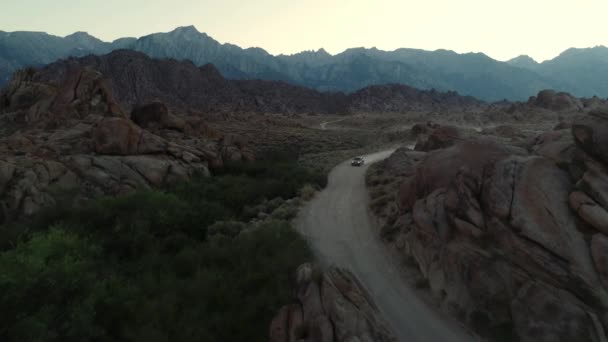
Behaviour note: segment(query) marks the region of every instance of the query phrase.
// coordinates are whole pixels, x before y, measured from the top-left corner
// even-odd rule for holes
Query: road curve
[[[320,125],[321,130],[325,130],[327,129],[327,125],[330,124],[340,122],[345,120],[348,118],[343,118],[341,119],[340,119],[332,121],[322,122]]]
[[[301,210],[296,221],[296,227],[309,241],[313,250],[321,262],[347,268],[353,272],[367,289],[399,341],[405,342],[466,341],[476,340],[456,323],[444,317],[417,297],[414,291],[401,275],[398,267],[375,233],[368,212],[368,196],[364,180],[365,172],[370,164],[388,157],[393,151],[389,150],[364,156],[367,165],[360,167],[351,167],[348,160],[333,169],[329,176],[328,186]]]

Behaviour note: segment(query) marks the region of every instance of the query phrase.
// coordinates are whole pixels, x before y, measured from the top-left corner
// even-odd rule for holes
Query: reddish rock
[[[591,253],[597,270],[600,276],[602,283],[605,288],[608,288],[608,238],[606,235],[597,233],[593,235],[591,242]]]
[[[599,231],[605,234],[608,234],[608,212],[600,206],[592,199],[584,193],[579,191],[576,191],[570,194],[570,204],[573,210],[586,222]]]
[[[143,128],[147,128],[154,124],[161,124],[167,121],[169,117],[169,111],[167,107],[164,103],[158,102],[154,102],[146,105],[136,107],[132,110],[131,115],[131,120],[139,126]]]
[[[289,310],[289,306],[283,306],[279,311],[272,321],[270,325],[269,338],[270,336],[270,342],[289,342]]]
[[[592,263],[588,246],[585,241],[583,236],[577,228],[573,214],[569,208],[568,199],[572,187],[569,176],[548,160],[541,158],[534,157],[521,161],[514,183],[510,217],[511,228],[520,235],[535,242],[568,262],[572,276],[582,283],[587,291],[597,297],[606,300],[604,291],[598,290],[598,284],[599,280]]]
[[[312,265],[306,264],[299,267],[296,273],[297,284],[299,284],[297,294],[298,298],[302,304],[303,310],[303,317],[306,322],[312,318],[323,314],[323,307],[321,301],[318,279],[314,279],[315,271]]]
[[[155,136],[148,132],[142,130],[127,119],[117,118],[107,118],[98,124],[93,131],[92,135],[95,145],[95,151],[100,154],[117,155],[130,155],[135,154],[158,153],[162,152],[166,150],[166,143],[159,137]]]
[[[402,254],[413,257],[435,296],[442,300],[442,307],[459,317],[485,337],[494,338],[498,328],[513,325],[511,332],[502,331],[501,336],[523,341],[605,341],[604,325],[608,322],[607,261],[608,239],[604,234],[594,233],[584,221],[600,232],[607,232],[608,216],[608,165],[601,159],[603,145],[596,144],[603,138],[597,136],[602,122],[595,126],[589,124],[581,129],[573,128],[573,139],[563,130],[541,135],[531,146],[531,154],[495,143],[464,142],[429,153],[422,161],[401,165],[403,174],[411,174],[399,189],[399,202],[404,215],[412,215],[414,222],[400,228],[404,232],[397,240]],[[592,122],[605,119],[591,115]],[[377,165],[389,167],[388,162]]]
[[[541,282],[530,282],[520,289],[512,304],[513,321],[521,342],[588,341],[602,341],[607,339],[598,317],[592,311],[571,294],[563,290],[555,288]]]
[[[594,115],[589,115],[579,120],[575,121],[572,127],[572,133],[577,144],[586,152],[590,155],[597,158],[605,164],[608,164],[608,119],[598,114]]]
[[[556,92],[553,90],[544,90],[539,92],[537,96],[530,99],[529,103],[527,104],[546,109],[558,111],[578,111],[583,109],[583,105],[581,101],[577,98],[567,93],[561,92]]]
[[[304,264],[297,269],[296,276],[297,291],[300,304],[283,307],[277,314],[273,320],[270,327],[271,342],[292,342],[301,341],[320,342],[347,342],[362,341],[395,342],[395,338],[387,328],[376,307],[357,279],[349,272],[342,269],[332,267],[324,272],[310,264]]]
[[[533,152],[539,155],[550,159],[561,165],[567,165],[572,161],[576,152],[576,146],[571,133],[565,129],[560,131],[556,131],[548,132],[537,137],[534,145],[531,149]]]
[[[457,141],[461,140],[461,135],[459,131],[456,127],[448,126],[442,126],[432,130],[430,134],[426,135],[419,135],[416,145],[414,149],[417,151],[430,151],[445,148],[454,145]]]
[[[409,181],[402,185],[400,192],[400,204],[401,208],[410,209],[416,200],[424,197],[432,192],[436,189],[448,186],[456,176],[461,168],[466,167],[470,173],[480,179],[486,165],[490,165],[498,160],[508,156],[508,150],[495,144],[474,141],[466,142],[438,151],[428,154],[426,158],[418,165],[415,177],[412,177]]]
[[[52,104],[51,110],[56,114],[69,113],[73,113],[82,118],[91,113],[102,114],[105,116],[127,117],[115,99],[108,85],[99,71],[84,67],[71,65],[73,66],[68,67],[60,83],[59,91]]]
[[[582,189],[599,204],[606,209],[608,208],[608,172],[601,164],[591,161],[587,161],[585,164],[586,168],[586,172],[584,173],[580,183]]]

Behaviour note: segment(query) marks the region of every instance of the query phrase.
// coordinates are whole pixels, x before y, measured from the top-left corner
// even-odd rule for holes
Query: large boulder
[[[141,129],[130,121],[122,118],[106,118],[95,127],[92,134],[95,145],[95,151],[100,154],[115,155],[125,155],[142,154],[161,153],[166,151],[167,143],[161,138]]]
[[[567,93],[561,92],[557,92],[553,90],[544,90],[539,92],[537,96],[532,97],[527,104],[542,108],[557,111],[578,111],[583,109],[584,107],[581,101],[577,98]]]
[[[411,217],[411,220],[393,220],[398,227],[392,227],[395,237],[390,241],[403,256],[416,263],[422,277],[427,280],[432,293],[442,303],[441,307],[460,318],[484,337],[491,339],[502,338],[525,341],[605,341],[608,324],[608,271],[607,267],[608,233],[608,141],[603,127],[608,123],[608,119],[597,113],[575,121],[570,135],[568,130],[551,131],[537,137],[523,150],[495,140],[491,143],[471,139],[428,153],[420,160],[407,159],[407,163],[384,162],[377,165],[388,170],[384,174],[373,168],[375,177],[403,177],[399,192],[400,217]],[[396,161],[403,159],[403,152],[399,152],[392,158]]]
[[[591,242],[591,251],[594,262],[597,270],[600,276],[602,283],[605,288],[608,288],[608,238],[606,235],[598,233],[593,235]]]
[[[598,159],[603,163],[608,164],[608,117],[600,113],[592,113],[592,114],[576,121],[572,127],[572,133],[577,144],[586,152],[590,155]]]
[[[503,147],[492,143],[488,143],[480,141],[467,141],[445,149],[428,154],[426,158],[418,165],[415,177],[410,178],[401,188],[400,193],[400,204],[403,209],[411,209],[416,200],[424,197],[439,188],[446,187],[455,177],[461,168],[467,168],[471,174],[475,174],[479,178],[483,171],[485,166],[505,157],[509,154],[509,151]]]
[[[298,341],[313,342],[352,342],[356,341],[367,342],[375,341],[380,342],[394,342],[395,338],[387,328],[377,309],[357,279],[348,271],[332,267],[324,272],[310,264],[304,264],[297,269],[296,276],[297,293],[300,304],[289,305],[281,308],[270,325],[270,342],[294,342]]]
[[[109,86],[101,73],[89,68],[77,67],[69,68],[63,81],[60,85],[58,94],[53,101],[52,110],[55,114],[68,113],[83,118],[92,113],[125,118],[126,115],[116,100]]]
[[[155,102],[140,106],[134,108],[131,113],[131,117],[132,121],[138,125],[143,128],[147,128],[154,124],[159,124],[164,122],[168,120],[169,116],[169,110],[165,104],[160,102]]]
[[[606,341],[606,336],[602,324],[597,316],[585,305],[568,292],[539,282],[530,282],[521,287],[512,303],[513,322],[521,342],[551,342],[558,341],[562,342],[577,341]]]
[[[599,231],[605,234],[608,234],[608,212],[582,191],[575,191],[570,194],[570,204],[573,210],[586,222]]]
[[[10,158],[0,161],[0,205],[1,209],[0,222],[4,222],[26,216],[31,216],[40,210],[58,204],[58,195],[78,190],[80,181],[77,175],[61,163],[49,160],[21,158]]]
[[[460,131],[456,127],[450,126],[441,126],[431,130],[430,133],[417,135],[417,142],[414,149],[417,151],[429,151],[436,150],[448,147],[454,145],[458,141],[462,139]],[[433,126],[427,126],[427,128],[431,128]],[[421,131],[419,128],[417,131]]]
[[[148,129],[161,128],[172,129],[180,131],[184,131],[187,127],[187,123],[186,121],[171,114],[166,104],[159,102],[153,102],[148,104],[140,106],[134,108],[131,114],[131,119],[140,127]]]

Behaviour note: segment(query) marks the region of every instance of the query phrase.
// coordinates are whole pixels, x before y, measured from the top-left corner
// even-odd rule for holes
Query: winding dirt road
[[[348,118],[342,118],[337,120],[325,122],[321,123],[320,126],[321,130],[326,130],[328,129],[327,125],[334,123],[338,123],[339,122],[344,121]]]
[[[364,180],[365,172],[369,164],[387,158],[393,151],[384,151],[365,156],[366,165],[362,167],[351,167],[349,161],[343,162],[331,171],[327,188],[320,193],[302,209],[296,221],[296,225],[302,234],[309,240],[314,251],[321,262],[347,268],[353,272],[367,289],[399,341],[406,342],[474,341],[475,339],[456,323],[444,317],[420,299],[401,274],[398,266],[391,257],[374,231],[368,212],[368,196]]]

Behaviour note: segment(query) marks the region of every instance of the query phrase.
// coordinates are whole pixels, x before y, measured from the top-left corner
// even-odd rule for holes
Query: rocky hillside
[[[92,54],[101,55],[119,49],[129,49],[142,52],[154,58],[172,58],[192,61],[197,67],[213,63],[225,77],[232,79],[258,79],[282,81],[323,91],[353,92],[371,85],[398,83],[421,89],[437,89],[441,91],[454,91],[489,101],[508,100],[523,100],[543,89],[557,89],[570,92],[579,97],[608,96],[608,87],[605,81],[607,69],[605,46],[591,49],[570,49],[553,60],[538,64],[524,55],[507,62],[497,61],[481,53],[460,54],[446,50],[428,51],[413,49],[400,49],[393,51],[384,51],[376,49],[353,48],[336,55],[330,55],[325,50],[307,51],[293,55],[274,56],[259,48],[244,49],[231,44],[222,44],[191,26],[178,28],[170,32],[152,34],[139,38],[122,38],[110,43],[101,41],[85,33],[79,32],[64,38],[37,32],[0,32],[0,85],[7,82],[14,71],[29,66],[40,66],[62,58]]]
[[[119,50],[103,56],[89,56],[58,61],[43,68],[34,75],[42,83],[55,85],[65,82],[73,69],[85,68],[99,73],[104,76],[118,103],[129,110],[135,106],[153,101],[160,101],[167,104],[172,110],[184,112],[191,111],[202,113],[219,112],[228,113],[237,112],[260,113],[301,114],[315,113],[322,114],[344,114],[360,112],[405,112],[413,110],[431,110],[449,107],[454,110],[473,110],[485,104],[470,97],[463,97],[453,92],[443,93],[435,91],[423,91],[401,85],[373,86],[350,95],[339,93],[325,93],[276,81],[244,80],[226,80],[214,66],[209,64],[199,68],[190,62],[170,59],[152,59],[141,53],[125,50]]]
[[[64,198],[79,200],[104,195],[115,195],[187,179],[195,174],[208,174],[210,169],[222,166],[224,161],[252,160],[255,156],[242,139],[214,131],[200,117],[188,115],[174,115],[163,103],[155,102],[138,106],[130,113],[117,100],[108,82],[98,71],[74,65],[50,80],[49,72],[37,72],[31,69],[18,72],[9,85],[0,95],[0,150],[2,154],[0,161],[0,205],[2,209],[0,223],[30,215],[59,203]]]
[[[397,251],[415,264],[443,309],[459,317],[482,335],[498,340],[543,341],[604,341],[608,325],[608,183],[608,114],[598,111],[575,118],[571,125],[563,125],[533,139],[507,139],[473,134],[463,135],[454,127],[418,126],[416,133],[422,136],[416,152],[402,149],[370,171],[368,182],[372,188],[372,209],[386,221],[381,234]]]
[[[54,205],[69,193],[76,193],[76,200],[106,195],[117,195],[140,188],[157,187],[220,167],[226,161],[245,161],[254,159],[255,151],[266,153],[289,152],[295,157],[308,152],[323,152],[329,149],[349,149],[361,147],[365,137],[349,134],[326,134],[258,114],[267,113],[291,114],[330,113],[344,114],[359,111],[398,111],[452,107],[474,107],[482,104],[478,101],[451,93],[425,92],[402,86],[374,87],[349,96],[339,93],[324,93],[280,82],[227,80],[211,65],[196,67],[194,63],[152,59],[141,53],[120,49],[105,56],[90,56],[59,61],[38,70],[30,68],[17,72],[9,84],[0,94],[0,149],[3,153],[0,185],[3,222],[31,215],[40,210]]]

